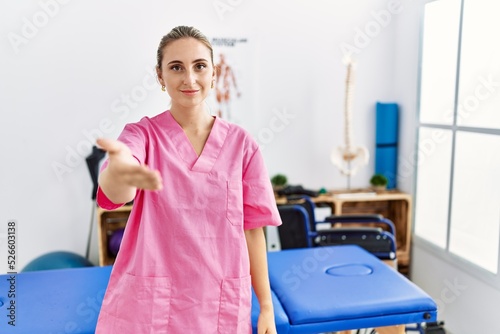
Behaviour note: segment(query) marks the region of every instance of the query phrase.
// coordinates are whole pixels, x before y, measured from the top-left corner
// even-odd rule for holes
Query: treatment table
[[[287,333],[297,333],[308,334],[364,328],[369,328],[436,321],[437,313],[436,303],[422,290],[394,269],[360,247],[351,245],[284,250],[268,254],[269,275],[272,290],[279,300],[280,307],[286,314],[290,327]]]
[[[437,314],[436,305],[428,295],[406,278],[358,246],[331,246],[325,247],[297,249],[268,253],[269,271],[276,323],[279,334],[296,333],[310,334],[334,331],[436,321]],[[111,270],[109,266],[29,272],[0,276],[0,333],[47,334],[65,334],[70,333],[87,334],[94,333],[97,319]],[[255,330],[259,309],[257,299],[253,293],[252,322]],[[15,327],[8,323],[14,319]],[[14,291],[15,297],[9,296]]]

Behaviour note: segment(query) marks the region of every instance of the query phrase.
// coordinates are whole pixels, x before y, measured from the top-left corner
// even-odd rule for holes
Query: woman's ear
[[[163,86],[165,86],[161,71],[161,70],[157,65],[156,69],[157,79],[159,83]]]

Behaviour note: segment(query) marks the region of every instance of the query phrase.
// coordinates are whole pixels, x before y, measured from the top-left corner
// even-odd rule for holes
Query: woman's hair
[[[205,35],[203,34],[197,29],[193,27],[185,26],[178,26],[173,28],[169,33],[163,36],[158,47],[157,54],[157,68],[161,69],[161,64],[165,47],[167,47],[169,43],[184,38],[193,38],[199,41],[205,45],[210,51],[211,60],[213,65],[213,49],[211,44]]]

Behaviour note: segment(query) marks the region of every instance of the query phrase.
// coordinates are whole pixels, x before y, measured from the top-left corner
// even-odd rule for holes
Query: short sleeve
[[[117,140],[122,142],[129,147],[131,151],[133,156],[142,164],[147,163],[146,155],[146,151],[148,142],[146,134],[146,129],[138,123],[132,124],[127,124]]]
[[[282,223],[278,212],[274,194],[270,180],[260,150],[257,148],[249,160],[243,173],[243,194],[244,216],[244,229],[247,230],[265,226],[278,226]]]
[[[137,124],[127,124],[117,140],[122,142],[129,147],[133,156],[142,164],[146,162],[146,152],[147,138],[144,129]],[[99,186],[98,186],[96,198],[96,201],[99,206],[100,207],[107,210],[111,210],[116,209],[124,205],[126,203],[115,203],[110,200],[105,194]],[[101,167],[100,172],[102,172],[106,167],[108,163],[108,160],[106,160]]]

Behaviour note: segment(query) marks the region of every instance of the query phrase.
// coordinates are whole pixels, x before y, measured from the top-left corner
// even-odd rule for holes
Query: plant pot
[[[387,190],[387,186],[385,185],[379,185],[375,186],[372,186],[373,190],[377,192],[383,192]]]

